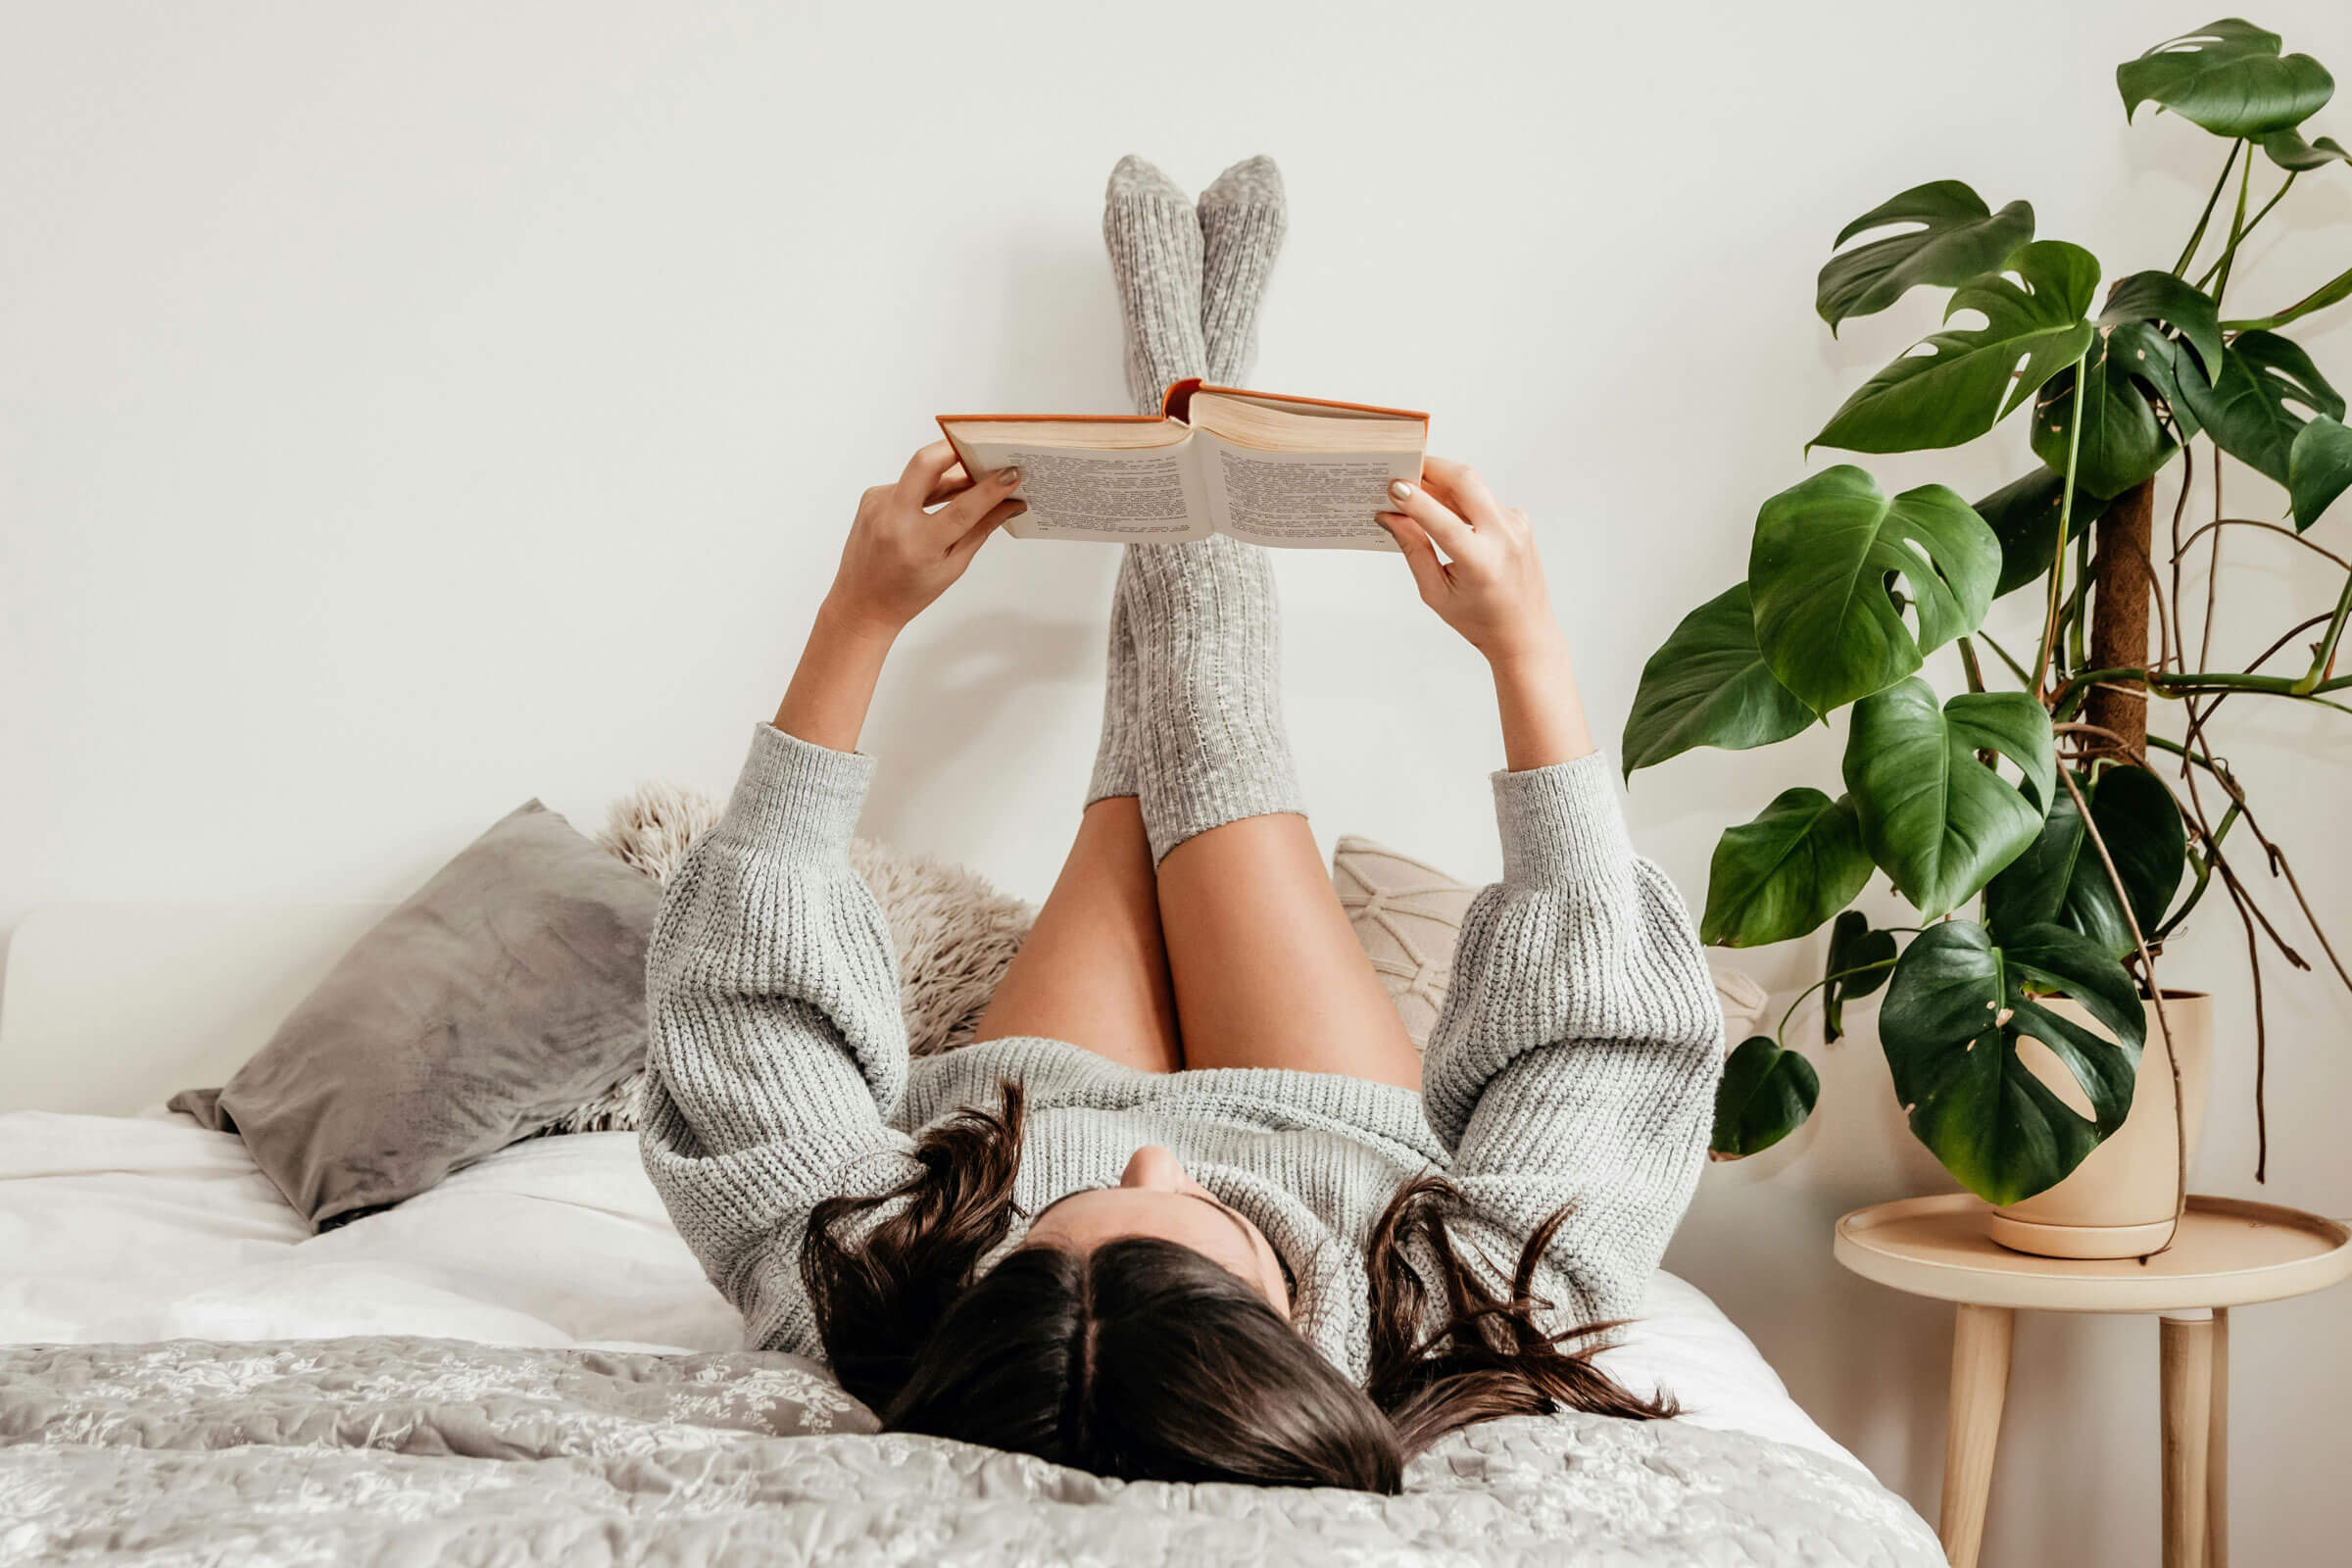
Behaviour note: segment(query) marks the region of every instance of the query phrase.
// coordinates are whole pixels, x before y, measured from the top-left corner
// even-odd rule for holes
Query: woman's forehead
[[[1040,1228],[1091,1246],[1125,1236],[1149,1235],[1174,1241],[1223,1261],[1229,1258],[1255,1263],[1255,1250],[1249,1238],[1228,1212],[1196,1197],[1159,1190],[1109,1188],[1074,1193],[1054,1202],[1031,1227],[1034,1236]]]

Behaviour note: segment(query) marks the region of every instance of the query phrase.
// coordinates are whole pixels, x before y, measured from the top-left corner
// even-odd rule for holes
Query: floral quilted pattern
[[[337,1565],[573,1563],[1111,1563],[1141,1568],[1299,1563],[1717,1565],[1926,1568],[1942,1557],[1918,1516],[1858,1470],[1745,1435],[1580,1415],[1490,1423],[1455,1436],[1413,1467],[1404,1495],[1120,1483],[961,1444],[872,1431],[872,1419],[808,1362],[747,1351],[689,1356],[520,1348],[393,1337],[283,1343],[0,1348],[0,1562]]]

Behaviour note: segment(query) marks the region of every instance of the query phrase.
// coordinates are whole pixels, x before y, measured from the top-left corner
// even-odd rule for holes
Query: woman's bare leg
[[[1304,816],[1280,813],[1250,816],[1200,833],[1170,851],[1158,866],[1159,911],[1188,1068],[1260,1066],[1345,1074],[1418,1090],[1420,1057],[1343,911]]]
[[[1036,1035],[1078,1044],[1142,1072],[1170,1072],[1184,1066],[1152,858],[1135,796],[1100,798],[1087,808],[1064,866],[1037,920],[980,1020],[974,1040]]]

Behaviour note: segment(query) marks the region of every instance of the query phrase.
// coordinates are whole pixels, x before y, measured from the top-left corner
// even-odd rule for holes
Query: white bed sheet
[[[737,1348],[741,1321],[706,1280],[643,1173],[633,1133],[572,1135],[520,1143],[454,1175],[435,1190],[323,1235],[312,1236],[247,1155],[241,1141],[156,1106],[132,1118],[22,1111],[0,1116],[0,1343],[74,1343],[311,1338],[378,1334],[436,1336],[509,1345],[675,1350]],[[1748,1339],[1697,1289],[1661,1270],[1636,1328],[1603,1361],[1627,1385],[1672,1390],[1695,1425],[1744,1431],[1861,1467],[1799,1408]]]

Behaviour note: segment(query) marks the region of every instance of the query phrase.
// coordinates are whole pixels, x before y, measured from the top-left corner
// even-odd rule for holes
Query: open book
[[[1221,532],[1250,543],[1278,547],[1396,550],[1374,514],[1395,509],[1387,490],[1392,479],[1419,480],[1428,416],[1407,411],[1210,386],[1194,377],[1171,385],[1159,416],[940,416],[939,424],[968,472],[976,474],[1012,465],[1023,472],[1016,495],[1029,509],[1005,526],[1013,537],[1172,543]]]

